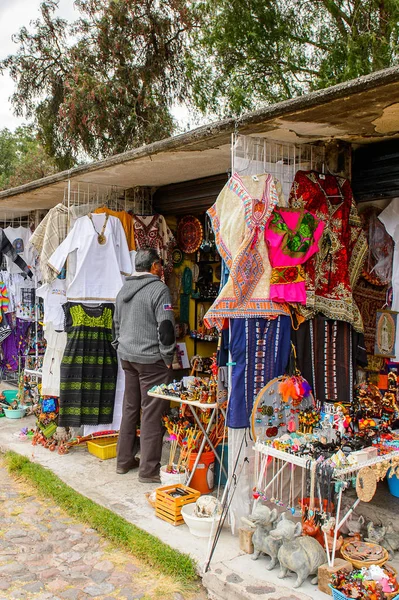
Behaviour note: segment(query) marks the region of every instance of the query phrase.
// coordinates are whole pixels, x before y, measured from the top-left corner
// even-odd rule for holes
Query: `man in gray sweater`
[[[162,268],[160,259],[155,249],[144,249],[137,252],[135,259],[136,274],[127,278],[116,299],[114,318],[115,335],[113,344],[117,349],[125,375],[125,388],[122,417],[117,449],[117,474],[124,474],[134,468],[139,467],[139,482],[146,483],[160,481],[159,473],[164,429],[162,423],[162,416],[168,409],[167,403],[160,399],[149,397],[147,393],[152,386],[170,382],[171,367],[175,346],[175,328],[174,317],[169,290],[161,280]],[[141,411],[140,440],[140,461],[135,457],[138,447],[135,430],[140,422]]]

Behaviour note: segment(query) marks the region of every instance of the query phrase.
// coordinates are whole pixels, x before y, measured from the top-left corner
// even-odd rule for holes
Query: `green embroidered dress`
[[[61,364],[61,374],[59,420],[59,426],[66,427],[78,427],[82,425],[112,424],[116,385],[117,369],[117,359],[116,352],[111,344],[114,304],[102,304],[98,306],[92,306],[79,303],[67,303],[63,305],[66,320],[65,327],[67,334],[67,344]]]

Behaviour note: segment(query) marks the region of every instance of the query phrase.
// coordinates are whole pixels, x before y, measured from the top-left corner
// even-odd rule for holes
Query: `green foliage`
[[[0,70],[8,69],[16,84],[16,90],[11,99],[16,113],[36,118],[41,139],[47,151],[56,157],[61,167],[66,167],[69,159],[85,153],[94,159],[121,152],[170,135],[173,131],[174,123],[169,109],[173,102],[187,97],[187,81],[184,62],[187,35],[194,25],[193,15],[184,0],[110,0],[74,0],[80,16],[72,25],[55,15],[59,0],[44,0],[41,5],[41,17],[32,23],[33,31],[22,28],[14,38],[19,47],[16,53],[0,63]]]
[[[203,110],[210,109],[226,114],[237,114],[265,103],[271,103],[293,97],[312,90],[333,85],[398,63],[399,13],[399,0],[199,0],[199,8],[205,25],[196,33],[196,45],[203,50],[189,59],[188,66],[197,105]]]
[[[55,475],[50,471],[22,456],[10,451],[5,454],[6,463],[9,471],[31,482],[42,495],[52,499],[72,516],[83,522],[120,547],[128,550],[148,564],[157,568],[160,572],[174,577],[186,583],[199,581],[194,560],[186,554],[180,553],[158,539],[130,523],[118,515],[83,496],[65,484]]]
[[[10,132],[7,128],[0,130],[0,190],[20,185],[36,179],[42,178],[55,172],[56,168],[54,162],[47,154],[40,142],[32,126],[19,126],[14,133]]]
[[[64,169],[72,167],[77,157],[101,158],[161,139],[177,131],[170,110],[173,104],[187,101],[191,108],[221,116],[236,115],[266,103],[273,103],[394,65],[399,63],[399,0],[74,0],[80,16],[71,24],[56,16],[59,0],[42,0],[40,18],[33,22],[30,30],[23,28],[13,37],[19,49],[0,63],[0,72],[8,69],[17,86],[11,99],[16,113],[35,118],[40,140],[46,152],[55,158],[58,167]]]

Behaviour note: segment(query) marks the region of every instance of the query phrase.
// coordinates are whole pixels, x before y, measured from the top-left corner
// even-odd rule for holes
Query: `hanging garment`
[[[32,278],[33,273],[25,261],[19,253],[17,253],[8,237],[3,229],[0,229],[0,265],[3,260],[3,255],[5,255],[8,260],[16,265],[16,269],[12,272],[20,273],[22,271]],[[12,271],[7,267],[9,272]]]
[[[102,304],[98,306],[85,305],[80,303],[74,304],[67,302],[64,306],[67,343],[61,363],[60,378],[61,376],[60,394],[59,427],[78,427],[82,425],[89,425],[108,424],[112,423],[116,387],[117,367],[117,359],[116,352],[112,346],[112,323],[114,304]]]
[[[273,178],[270,174],[240,177],[235,173],[229,180],[218,197],[215,204],[208,210],[216,240],[217,249],[229,271],[228,281],[220,291],[218,297],[205,316],[205,324],[208,328],[217,327],[220,331],[223,327],[226,318],[253,318],[258,317],[272,319],[281,314],[289,314],[288,305],[281,303],[273,303],[270,299],[270,287],[271,267],[264,235],[265,226],[278,200],[278,196]]]
[[[306,293],[304,263],[319,250],[319,242],[325,226],[324,222],[317,220],[315,216],[308,211],[276,207],[267,223],[265,231],[265,237],[268,249],[270,263],[273,267],[270,284],[270,299],[279,302],[286,302],[306,304]]]
[[[136,247],[137,250],[145,248],[154,248],[158,253],[163,262],[163,271],[165,281],[167,281],[173,269],[173,264],[172,253],[173,249],[176,245],[176,241],[163,216],[158,214],[148,216],[140,215],[134,215],[134,228]]]
[[[130,275],[132,269],[130,256],[124,231],[120,222],[117,218],[106,214],[94,214],[89,216],[82,217],[77,220],[71,232],[50,258],[49,265],[56,273],[60,272],[70,254],[76,251],[76,272],[67,289],[67,299],[92,302],[105,301],[114,302],[117,294],[122,286],[124,281],[122,275]]]
[[[307,303],[305,307],[300,305],[299,310],[304,317],[308,319],[320,312],[330,319],[346,321],[355,327],[357,331],[362,332],[363,328],[360,312],[353,298],[353,290],[360,275],[367,251],[367,243],[350,185],[348,180],[329,175],[320,174],[313,171],[297,171],[290,194],[290,205],[295,208],[307,209],[325,224],[320,246],[320,251],[305,263]]]
[[[123,400],[125,388],[125,373],[122,368],[120,359],[118,357],[118,368],[113,415],[113,419],[112,424],[106,429],[112,430],[119,431],[121,425],[123,409]],[[91,425],[85,425],[83,429],[83,436],[84,436],[104,430],[104,425],[99,424],[95,426]]]
[[[25,280],[20,276],[15,283],[15,313],[17,318],[29,321],[34,321],[36,316],[35,307],[35,283],[30,280]]]
[[[45,326],[44,335],[46,342],[46,349],[43,361],[42,370],[42,385],[41,394],[45,396],[60,396],[60,372],[61,362],[67,341],[67,334],[62,331],[56,331],[52,322],[50,322]]]
[[[62,306],[67,300],[66,297],[66,281],[58,278],[50,283],[46,283],[44,284],[36,290],[36,296],[42,298],[43,298],[43,313],[44,311],[43,319],[45,326],[52,324],[53,328],[58,331],[64,331],[64,312]]]
[[[106,213],[119,219],[122,225],[125,232],[128,245],[129,251],[135,250],[136,246],[135,244],[134,229],[134,223],[133,218],[130,214],[125,211],[114,211],[104,206],[96,209],[92,212],[99,214],[100,213]]]
[[[11,274],[7,271],[0,271],[0,277],[6,286],[8,299],[8,307],[4,312],[12,313],[16,312],[17,304],[19,300],[20,296],[20,289],[24,284],[26,280],[26,276],[23,273]]]
[[[33,246],[31,245],[30,240],[32,233],[30,229],[22,226],[14,227],[9,226],[3,230],[5,234],[12,245],[16,253],[29,267],[32,271],[36,268],[37,254]],[[7,267],[10,273],[19,273],[26,270],[19,265],[18,265],[12,257],[6,255]]]
[[[392,274],[392,288],[393,292],[392,307],[392,311],[399,311],[399,198],[394,198],[378,217],[385,226],[387,232],[392,238],[394,242],[394,248]],[[395,361],[399,363],[399,328],[398,325],[396,331],[395,352],[396,354]]]
[[[382,309],[385,305],[388,285],[376,285],[368,280],[362,275],[359,279],[354,290],[353,296],[359,308],[363,322],[364,328],[365,347],[368,355],[374,355],[374,351],[376,335],[376,323],[377,311]]]
[[[323,315],[318,315],[313,319],[302,323],[297,331],[292,329],[291,336],[297,352],[298,367],[302,375],[309,383],[313,389],[314,397],[321,402],[325,401],[351,403],[353,398],[353,387],[355,383],[356,365],[363,367],[367,365],[367,357],[364,345],[364,335],[357,332],[347,322],[327,319]]]
[[[24,368],[25,360],[24,354],[28,344],[28,332],[32,322],[22,320],[18,318],[13,318],[13,314],[9,313],[4,316],[6,316],[6,321],[13,331],[2,341],[2,349],[3,357],[1,361],[1,365],[4,370],[14,372]]]
[[[251,414],[255,398],[262,388],[272,379],[284,373],[288,363],[290,352],[290,335],[291,321],[289,316],[279,316],[275,319],[269,320],[259,318],[247,319],[230,319],[230,348],[232,367],[231,393],[228,405],[227,416],[227,426],[231,428],[249,428]]]
[[[39,256],[40,268],[44,282],[50,282],[56,278],[57,274],[49,267],[48,262],[51,256],[66,237],[68,232],[68,208],[61,204],[58,204],[49,211],[30,237],[30,243],[36,250]]]
[[[7,286],[4,281],[0,281],[0,314],[5,313],[9,311],[10,303],[9,295],[8,291]],[[0,321],[1,323],[1,318]]]

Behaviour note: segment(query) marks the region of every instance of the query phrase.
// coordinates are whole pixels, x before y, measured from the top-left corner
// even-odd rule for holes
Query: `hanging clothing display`
[[[1,361],[1,365],[4,370],[13,372],[18,371],[19,367],[23,368],[25,360],[25,356],[24,355],[28,345],[27,335],[32,322],[17,318],[11,312],[5,315],[7,322],[11,329],[11,334],[4,339],[2,343],[2,349],[3,357]]]
[[[16,273],[20,273],[22,271],[28,275],[29,277],[33,277],[33,273],[32,271],[23,258],[14,248],[14,247],[3,229],[0,229],[0,265],[3,261],[3,255],[5,255],[7,260],[8,260],[7,264],[8,272],[11,273],[9,266],[11,264],[15,264],[16,268],[12,272]]]
[[[43,321],[46,326],[52,324],[53,328],[58,331],[63,331],[64,327],[64,312],[62,306],[66,301],[66,281],[58,278],[50,283],[44,283],[41,287],[37,288],[36,293],[37,297],[43,298],[44,312]]]
[[[392,288],[393,292],[392,307],[392,311],[399,311],[399,198],[394,198],[378,217],[385,227],[388,234],[392,237],[394,244],[394,248],[392,274]],[[399,363],[399,327],[397,327],[396,333],[395,350],[396,354],[395,361]]]
[[[281,314],[289,314],[288,305],[281,303],[275,303],[270,300],[270,279],[272,271],[268,256],[264,233],[267,221],[279,200],[273,177],[269,174],[241,177],[235,173],[229,180],[218,197],[214,205],[208,210],[215,236],[218,251],[229,270],[228,281],[220,291],[218,297],[204,317],[207,328],[216,327],[221,331],[227,318],[254,318],[258,317],[272,319]]]
[[[67,340],[67,334],[62,331],[56,331],[52,322],[50,322],[45,326],[44,335],[46,342],[46,350],[44,356],[42,368],[42,385],[41,394],[45,396],[60,396],[60,370],[61,362],[64,352]]]
[[[157,251],[163,262],[163,270],[166,282],[173,269],[173,262],[172,255],[173,249],[176,245],[176,241],[163,216],[158,214],[148,216],[140,215],[133,215],[136,247],[137,250],[145,248],[153,248]]]
[[[32,233],[30,229],[22,226],[14,227],[9,226],[3,230],[5,234],[12,245],[16,253],[29,267],[32,271],[36,266],[37,254],[30,242],[30,240]],[[10,273],[19,273],[25,270],[10,256],[6,254],[7,268]]]
[[[328,319],[322,315],[318,315],[313,319],[303,322],[297,330],[291,329],[291,336],[297,352],[298,367],[302,375],[309,383],[313,390],[314,397],[321,402],[325,401],[351,403],[353,398],[353,388],[355,381],[356,366],[367,366],[367,357],[364,345],[364,335],[355,331],[347,322]]]
[[[273,212],[267,224],[265,231],[265,238],[268,246],[269,258],[272,268],[270,287],[270,299],[279,302],[288,302],[306,304],[306,293],[304,263],[319,250],[319,242],[325,226],[324,222],[317,220],[315,216],[308,211],[276,207]]]
[[[290,333],[291,321],[289,316],[279,316],[275,319],[269,320],[259,318],[247,319],[230,319],[230,348],[232,367],[232,375],[231,392],[227,412],[227,425],[231,428],[245,428],[249,427],[251,413],[256,396],[265,385],[272,379],[284,373],[288,364],[290,352]]]
[[[9,312],[10,302],[9,295],[7,287],[4,281],[0,280],[0,314]]]
[[[39,256],[40,268],[44,282],[50,282],[56,278],[57,274],[49,267],[48,262],[51,256],[66,237],[68,232],[68,209],[62,204],[58,204],[48,212],[44,218],[37,227],[30,238],[30,243],[36,250]]]
[[[29,321],[35,321],[35,283],[30,280],[24,280],[21,278],[15,285],[15,313],[17,318]]]
[[[307,301],[305,306],[298,307],[301,313],[307,320],[319,312],[330,319],[336,319],[348,322],[361,332],[363,327],[359,310],[353,298],[353,290],[360,274],[367,251],[367,243],[349,181],[332,175],[326,175],[312,171],[298,171],[295,176],[289,200],[292,207],[306,209],[312,212],[317,218],[326,224],[321,240],[320,251],[305,263]]]
[[[60,393],[59,426],[66,427],[78,427],[82,425],[89,425],[108,424],[112,423],[116,385],[117,369],[117,357],[116,352],[112,346],[112,324],[114,305],[105,303],[98,306],[85,305],[80,303],[74,304],[67,302],[64,306],[67,343],[61,363],[60,378]]]
[[[135,250],[136,246],[135,244],[134,229],[134,223],[133,218],[130,214],[125,211],[117,211],[110,209],[105,206],[101,206],[92,212],[97,214],[102,213],[106,213],[119,219],[122,225],[126,235],[126,239],[128,244],[129,251]]]
[[[122,286],[124,281],[122,275],[130,275],[132,269],[130,256],[124,231],[120,221],[115,217],[104,214],[91,214],[78,219],[70,233],[50,258],[49,265],[56,273],[60,272],[70,254],[76,251],[76,272],[67,289],[67,300],[92,302],[105,301],[114,302],[117,294]]]
[[[362,317],[364,328],[365,347],[368,355],[374,355],[376,332],[376,321],[377,311],[382,309],[386,303],[388,285],[376,285],[372,283],[362,275],[359,279],[354,290],[353,296],[359,308]]]

